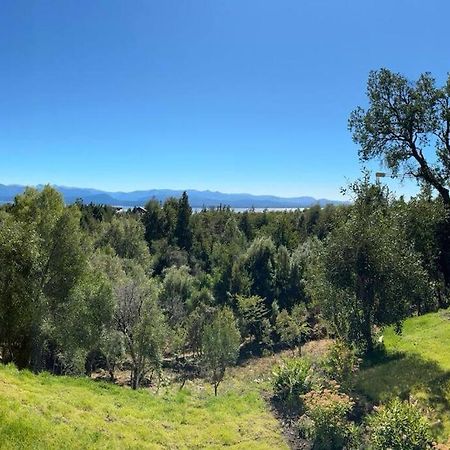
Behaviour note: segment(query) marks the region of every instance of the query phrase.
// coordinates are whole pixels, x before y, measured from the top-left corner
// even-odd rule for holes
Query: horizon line
[[[284,199],[312,198],[315,200],[335,200],[327,197],[317,197],[312,194],[300,194],[291,196],[268,194],[256,194],[248,192],[227,192],[209,189],[181,188],[147,188],[128,190],[111,190],[92,187],[73,186],[48,182],[47,183],[29,184],[22,184],[18,183],[6,184],[0,183],[0,185],[8,187],[32,187],[36,188],[48,185],[52,187],[56,187],[68,189],[79,189],[92,190],[110,194],[129,194],[138,192],[157,191],[165,191],[188,192],[209,193],[227,195],[243,195],[255,197],[272,197]],[[341,193],[337,193],[340,197],[344,197]],[[338,201],[345,201],[343,200],[337,200]]]

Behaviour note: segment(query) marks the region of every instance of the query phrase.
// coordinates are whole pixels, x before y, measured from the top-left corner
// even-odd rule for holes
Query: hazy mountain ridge
[[[322,198],[318,199],[310,196],[304,196],[288,198],[269,195],[255,195],[244,193],[227,194],[216,191],[187,190],[191,206],[198,208],[225,205],[236,208],[302,208],[318,204],[322,206],[329,204],[341,204],[345,201],[331,200]],[[119,206],[144,206],[147,201],[153,198],[163,202],[170,197],[180,197],[184,190],[156,189],[143,190],[128,192],[111,192],[94,189],[60,186],[52,186],[61,193],[67,203],[72,203],[78,199],[82,199],[84,203],[105,204]],[[6,185],[0,184],[0,202],[12,202],[15,196],[23,192],[26,187],[21,185]],[[37,185],[40,190],[44,185]]]

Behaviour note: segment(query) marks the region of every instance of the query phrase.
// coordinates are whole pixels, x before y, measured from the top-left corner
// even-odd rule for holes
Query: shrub
[[[320,390],[313,390],[302,396],[303,403],[305,408],[305,414],[300,419],[299,423],[300,429],[307,438],[312,440],[314,449],[323,450],[328,449],[357,448],[358,442],[358,430],[355,424],[349,421],[347,417],[354,404],[351,398],[347,395],[339,392],[335,389],[322,389]]]
[[[307,318],[306,308],[302,305],[296,305],[293,309],[290,315],[286,310],[282,310],[276,317],[275,328],[281,343],[286,344],[294,351],[297,345],[298,345],[310,334],[310,328],[306,320]]]
[[[274,378],[273,383],[274,393],[278,398],[289,404],[294,404],[300,402],[300,395],[305,394],[311,388],[310,381],[310,364],[305,358],[291,358],[286,360],[273,372]]]
[[[390,449],[395,450],[422,450],[431,448],[430,426],[426,420],[415,406],[407,402],[403,402],[398,399],[395,399],[386,405],[378,408],[368,419],[369,438],[371,446],[374,450]]]
[[[325,376],[330,379],[335,381],[345,389],[351,388],[353,382],[354,374],[359,369],[360,360],[357,356],[356,351],[341,341],[336,341],[331,347],[321,362],[321,366]]]

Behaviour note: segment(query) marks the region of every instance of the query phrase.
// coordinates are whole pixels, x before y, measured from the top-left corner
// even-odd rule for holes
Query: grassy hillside
[[[57,377],[46,374],[34,375],[27,371],[19,372],[13,367],[0,366],[0,449],[33,448],[169,448],[173,449],[194,448],[217,448],[225,446],[238,449],[287,449],[279,425],[262,398],[261,390],[268,388],[267,381],[273,365],[280,359],[279,355],[253,361],[245,366],[232,369],[219,389],[219,396],[215,399],[209,385],[198,382],[189,382],[186,389],[180,392],[177,385],[161,389],[158,394],[145,389],[135,392],[129,389],[83,378]],[[374,402],[383,401],[395,394],[405,398],[411,396],[427,408],[433,409],[434,432],[437,439],[445,442],[450,434],[450,312],[439,312],[409,319],[405,323],[402,335],[398,336],[390,328],[384,333],[387,354],[368,361],[358,376],[357,390]]]
[[[384,336],[387,354],[379,358],[369,362],[368,367],[362,370],[358,378],[357,389],[373,401],[382,401],[391,396],[396,395],[406,398],[410,396],[418,401],[425,409],[431,408],[435,411],[430,414],[434,424],[435,437],[445,441],[450,435],[450,311],[445,311],[408,319],[404,325],[402,335],[396,335],[391,328],[387,329]]]
[[[25,371],[20,373],[14,367],[0,367],[0,448],[7,448],[149,448],[153,449],[214,448],[225,446],[238,449],[286,449],[276,419],[272,416],[260,394],[262,373],[270,373],[271,359],[267,359],[255,367],[235,368],[221,387],[217,399],[212,395],[210,387],[192,383],[181,392],[174,386],[168,389],[161,389],[158,394],[145,390],[135,392],[125,388],[81,378],[59,377],[43,374],[37,376]]]

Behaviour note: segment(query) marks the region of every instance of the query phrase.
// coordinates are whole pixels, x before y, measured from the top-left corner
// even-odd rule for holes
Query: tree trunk
[[[19,344],[16,349],[10,352],[11,357],[10,360],[15,363],[18,368],[21,369],[30,368],[31,349],[31,345],[32,337],[28,336],[23,338],[23,339]],[[10,361],[5,361],[8,362]]]
[[[363,328],[363,332],[364,338],[366,345],[366,351],[367,353],[371,353],[374,349],[372,333],[372,327],[371,323],[370,318],[366,317],[364,323]]]
[[[132,388],[133,390],[137,390],[139,387],[140,375],[138,369],[135,367],[132,372]]]
[[[30,358],[30,362],[31,370],[36,373],[39,373],[42,369],[43,345],[43,339],[38,325],[35,319],[32,325],[31,330],[31,341]]]
[[[219,383],[214,383],[214,392],[215,396],[217,396],[218,384]]]
[[[443,275],[445,285],[448,291],[450,288],[450,205],[445,204],[445,216],[440,228],[439,237],[439,241],[441,251],[439,260],[439,264]]]

